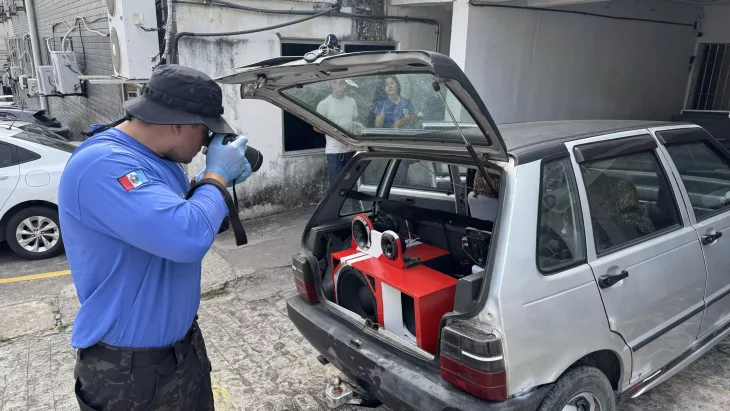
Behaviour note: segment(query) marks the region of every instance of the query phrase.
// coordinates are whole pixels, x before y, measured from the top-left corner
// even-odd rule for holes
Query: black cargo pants
[[[74,375],[76,381],[75,392],[82,411],[135,411],[139,410],[172,411],[214,411],[214,405],[210,374],[211,367],[200,330],[196,320],[187,335],[173,346],[160,349],[124,349],[101,344],[77,351],[77,358]]]

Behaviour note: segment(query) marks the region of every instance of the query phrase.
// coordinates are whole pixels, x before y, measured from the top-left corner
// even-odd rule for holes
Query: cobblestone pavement
[[[295,294],[289,263],[290,254],[299,246],[298,232],[306,216],[281,216],[276,219],[246,225],[253,244],[236,250],[229,238],[221,238],[204,262],[204,294],[199,315],[213,365],[214,391],[218,410],[284,411],[325,410],[323,391],[325,382],[338,374],[332,365],[323,366],[315,358],[315,352],[286,317],[285,299]],[[76,304],[67,284],[53,283],[57,293],[48,292],[21,303],[15,295],[10,306],[3,304],[7,290],[0,286],[0,314],[24,312],[33,317],[22,319],[26,332],[8,339],[6,329],[0,328],[0,411],[33,410],[69,411],[78,409],[73,394],[72,372],[75,356],[70,346],[70,335]],[[643,396],[622,405],[619,411],[730,411],[730,338],[673,378]],[[356,407],[346,407],[344,411],[362,410]],[[0,325],[10,320],[0,317]]]

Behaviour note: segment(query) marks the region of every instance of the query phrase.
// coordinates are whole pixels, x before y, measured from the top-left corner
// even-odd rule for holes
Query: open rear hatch
[[[496,125],[473,86],[455,62],[445,55],[424,51],[385,51],[330,55],[326,47],[315,52],[312,58],[280,57],[244,67],[237,73],[216,79],[222,84],[240,84],[241,98],[265,100],[300,118],[326,134],[361,151],[393,151],[407,153],[419,152],[472,158],[477,168],[485,174],[483,160],[507,161],[505,147]],[[441,316],[453,311],[457,284],[472,273],[470,265],[464,273],[464,261],[473,261],[461,252],[465,248],[476,248],[484,261],[494,223],[452,213],[442,213],[389,201],[379,201],[373,212],[355,216],[351,227],[353,240],[344,243],[344,248],[327,256],[329,274],[323,281],[333,283],[335,303],[370,323],[431,354],[437,351]],[[314,284],[300,279],[297,287],[311,300],[318,298]]]
[[[466,154],[465,138],[477,152],[493,160],[507,160],[506,150],[496,125],[478,94],[464,73],[455,62],[445,55],[424,51],[377,51],[369,52],[327,55],[309,62],[302,58],[284,57],[267,60],[241,68],[239,72],[216,79],[221,84],[240,84],[241,98],[265,100],[295,115],[330,136],[359,150],[395,149],[400,150],[456,151]],[[385,85],[393,77],[400,93],[388,95]],[[353,119],[342,106],[352,107],[353,100],[357,112]],[[393,120],[401,116],[405,120],[395,124]]]

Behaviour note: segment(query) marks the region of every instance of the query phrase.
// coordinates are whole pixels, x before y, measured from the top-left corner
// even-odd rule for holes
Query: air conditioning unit
[[[38,80],[35,78],[29,78],[28,81],[28,96],[37,96],[39,93]]]
[[[157,15],[155,0],[106,0],[109,21],[110,43],[114,75],[129,79],[148,79],[151,75],[152,69],[155,65],[160,53],[158,35],[157,31],[145,31],[140,27],[151,28],[157,28]]]
[[[20,89],[27,89],[28,87],[28,76],[24,74],[21,74],[19,77],[19,85]]]
[[[51,51],[51,60],[56,82],[56,90],[62,94],[75,94],[81,92],[81,85],[79,77],[80,72],[76,60],[76,56],[74,52],[70,51]]]
[[[36,74],[37,76],[39,93],[42,95],[47,95],[56,94],[56,81],[53,66],[37,66],[37,70]]]

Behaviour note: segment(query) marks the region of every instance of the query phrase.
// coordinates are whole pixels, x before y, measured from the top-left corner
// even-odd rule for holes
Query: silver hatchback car
[[[324,389],[330,404],[386,405],[393,410],[553,410],[613,411],[620,400],[642,395],[701,356],[730,333],[730,238],[721,238],[730,225],[730,153],[702,128],[691,124],[632,121],[563,121],[496,125],[468,78],[448,56],[422,51],[372,52],[328,55],[320,50],[311,59],[280,58],[253,65],[217,81],[241,85],[241,98],[266,100],[290,112],[335,139],[358,150],[318,206],[302,235],[302,250],[293,257],[293,272],[298,294],[287,301],[289,318],[319,354],[320,362],[334,364],[344,375]]]

